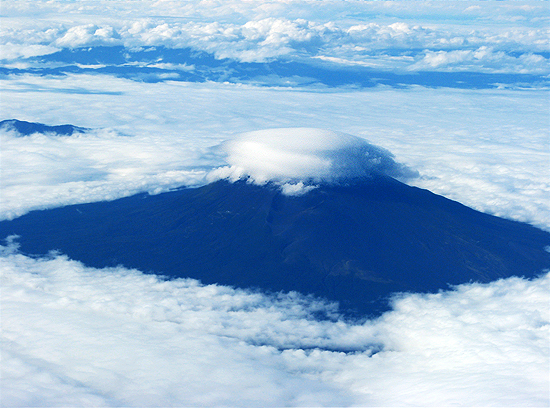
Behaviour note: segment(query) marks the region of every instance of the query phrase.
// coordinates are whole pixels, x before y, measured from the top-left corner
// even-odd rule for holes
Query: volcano
[[[195,278],[206,284],[222,284],[271,292],[296,291],[338,301],[343,312],[364,315],[375,315],[387,310],[387,298],[394,292],[432,292],[465,282],[487,282],[514,275],[532,277],[550,266],[550,254],[543,248],[550,244],[550,234],[531,226],[482,213],[425,190],[407,185],[385,175],[373,175],[350,183],[322,184],[302,195],[287,196],[273,183],[258,185],[243,180],[235,182],[220,180],[199,188],[187,188],[157,195],[141,194],[108,202],[74,205],[49,210],[35,211],[14,220],[0,222],[1,236],[19,235],[20,251],[29,254],[44,254],[51,250],[57,250],[89,266],[104,267],[121,265],[174,278]]]

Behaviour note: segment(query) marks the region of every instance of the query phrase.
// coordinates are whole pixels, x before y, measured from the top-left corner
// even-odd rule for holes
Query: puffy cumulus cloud
[[[530,53],[525,53],[518,56],[512,56],[503,51],[497,51],[485,46],[483,46],[475,50],[432,51],[427,51],[413,64],[406,68],[413,71],[434,69],[455,70],[463,71],[468,70],[476,70],[482,72],[506,73],[509,72],[537,74],[545,74],[548,70],[548,59],[541,55]]]
[[[312,41],[324,29],[324,25],[318,24],[301,19],[293,20],[272,17],[261,19],[255,19],[241,24],[213,21],[198,21],[182,23],[157,23],[150,19],[130,23],[128,30],[122,30],[126,46],[153,45],[175,47],[189,47],[213,53],[217,58],[231,58],[243,62],[261,62],[296,53],[296,49]]]
[[[300,60],[318,58],[343,64],[353,63],[393,72],[424,69],[439,71],[455,67],[466,71],[545,74],[549,72],[547,59],[544,54],[548,47],[547,19],[541,18],[546,10],[539,4],[531,4],[529,8],[511,7],[492,4],[477,8],[459,7],[451,2],[441,4],[417,3],[416,8],[395,4],[382,5],[375,2],[323,2],[322,8],[318,2],[299,1],[270,3],[241,1],[218,2],[208,1],[138,3],[85,1],[72,4],[64,2],[21,2],[17,4],[7,1],[4,7],[6,17],[2,29],[2,39],[6,43],[47,47],[79,47],[99,45],[124,45],[128,47],[159,46],[174,48],[190,47],[212,53],[218,58],[229,58],[242,62],[262,62],[280,58]],[[20,55],[12,52],[5,55],[11,60],[25,58],[28,53]],[[492,53],[479,57],[479,49],[491,49]],[[41,15],[40,22],[35,19],[37,6]],[[71,15],[71,22],[63,19],[61,15]]]
[[[395,298],[393,310],[374,320],[348,322],[338,317],[333,305],[293,293],[268,296],[260,293],[201,283],[187,278],[170,281],[124,268],[93,269],[55,253],[43,258],[32,258],[19,253],[13,236],[1,249],[0,268],[2,283],[2,399],[5,406],[218,406],[222,405],[259,406],[548,406],[549,358],[548,342],[550,319],[548,307],[550,283],[548,274],[532,280],[513,278],[486,284],[467,284],[435,295],[407,294]]]
[[[46,55],[64,48],[76,48],[86,46],[96,46],[101,45],[105,46],[122,45],[121,36],[113,26],[109,24],[97,25],[91,22],[87,22],[83,24],[69,25],[59,22],[51,22],[51,24],[42,26],[42,29],[31,29],[27,26],[19,27],[15,24],[8,24],[2,30],[2,47],[8,47],[8,52],[2,51],[7,54],[2,58],[6,59],[27,58],[35,56]],[[11,47],[18,47],[22,50],[18,53],[11,51]]]
[[[233,180],[247,178],[256,183],[262,184],[270,181],[285,185],[283,191],[292,195],[308,189],[302,182],[336,182],[368,177],[374,174],[383,174],[400,178],[413,177],[415,173],[394,161],[393,156],[389,151],[371,144],[364,139],[343,133],[320,129],[304,128],[284,128],[248,132],[218,146],[227,156],[226,160],[229,166],[215,169],[208,175],[208,179],[227,178]]]
[[[426,28],[419,25],[411,25],[405,22],[398,22],[390,24],[382,24],[374,22],[369,22],[371,23],[354,25],[344,30],[348,41],[359,46],[368,47],[369,52],[374,49],[388,48],[407,45],[412,48],[416,48],[436,35],[435,29]]]
[[[400,22],[387,25],[373,23],[356,25],[349,28],[337,38],[333,35],[330,48],[324,46],[312,57],[344,65],[357,65],[396,72],[419,71],[464,71],[494,73],[548,74],[549,63],[541,46],[545,42],[546,30],[529,28],[498,32],[472,30],[468,32],[457,29],[451,32],[446,28],[431,25],[427,27]]]
[[[74,26],[70,28],[55,40],[55,45],[59,47],[77,48],[82,46],[103,45],[115,45],[120,44],[120,35],[110,26],[99,27],[93,24],[87,24],[85,25]]]
[[[307,43],[317,36],[317,31],[312,24],[304,20],[300,20],[290,21],[286,19],[267,18],[259,21],[250,21],[237,29],[228,30],[234,35],[237,34],[244,42],[242,46],[237,45],[237,48],[243,48],[239,55],[227,48],[223,51],[214,51],[218,56],[222,58],[230,57],[239,59],[246,62],[251,61],[264,61],[271,58],[293,53],[296,44]]]

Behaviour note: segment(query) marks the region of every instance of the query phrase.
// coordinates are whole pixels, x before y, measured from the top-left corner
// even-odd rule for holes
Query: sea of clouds
[[[374,320],[351,322],[336,318],[333,306],[296,294],[273,296],[215,285],[205,286],[194,280],[165,280],[125,268],[92,269],[58,254],[36,259],[18,253],[14,242],[2,247],[2,405],[11,406],[433,406],[544,406],[548,400],[549,274],[531,281],[516,277],[488,284],[467,284],[435,295],[412,294],[396,298],[393,310]],[[332,319],[319,321],[315,315],[333,311]]]
[[[37,134],[25,137],[9,131],[0,131],[2,147],[3,176],[1,180],[0,217],[9,219],[34,209],[99,200],[109,200],[143,191],[160,192],[183,185],[197,186],[206,183],[206,176],[212,169],[226,165],[226,157],[215,148],[219,143],[241,137],[243,132],[274,128],[308,127],[333,130],[357,136],[392,153],[396,162],[418,171],[420,176],[408,182],[483,211],[531,223],[545,229],[550,228],[548,197],[550,190],[547,164],[548,156],[547,90],[469,90],[414,87],[402,90],[384,87],[354,91],[337,89],[324,91],[303,89],[269,88],[233,84],[169,82],[151,84],[103,75],[69,75],[65,77],[42,77],[26,74],[0,78],[3,98],[10,101],[2,106],[5,118],[15,118],[54,125],[68,123],[93,129],[87,133],[69,137]]]
[[[77,135],[36,134],[25,136],[1,129],[0,218],[8,220],[33,210],[117,198],[145,191],[156,194],[178,187],[205,185],[214,172],[244,164],[248,173],[257,149],[242,145],[251,132],[280,128],[315,128],[355,135],[350,139],[419,174],[406,181],[477,209],[550,230],[548,89],[539,79],[549,74],[547,5],[540,2],[481,2],[251,1],[3,1],[2,7],[0,83],[2,120],[12,118],[54,125],[67,123],[91,129]],[[395,297],[393,310],[373,320],[351,321],[339,318],[336,306],[296,294],[272,295],[186,280],[170,281],[127,268],[91,269],[58,253],[39,258],[20,253],[14,236],[3,243],[0,259],[2,324],[1,404],[12,406],[549,406],[550,358],[549,274],[531,280],[513,278],[486,284],[466,284],[438,294],[406,294]],[[381,73],[460,72],[468,75],[518,73],[538,75],[536,80],[475,88],[409,86],[343,87],[296,86],[273,78],[242,83],[174,81],[174,66],[161,61],[141,61],[160,70],[155,81],[135,80],[104,71],[93,60],[85,63],[93,71],[53,74],[47,56],[77,47],[122,46],[130,53],[142,47],[188,47],[240,62],[303,61],[369,68]],[[315,160],[333,154],[298,143],[299,152]],[[285,143],[263,143],[276,152],[274,159],[285,157]],[[322,146],[341,151],[341,139],[330,139]],[[181,72],[192,72],[193,66],[181,63]]]

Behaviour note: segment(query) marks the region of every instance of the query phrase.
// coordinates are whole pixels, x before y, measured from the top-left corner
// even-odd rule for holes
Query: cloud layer
[[[431,3],[416,2],[414,7],[397,3],[383,3],[355,1],[313,3],[304,1],[275,3],[232,1],[226,3],[193,1],[182,4],[178,2],[135,3],[86,1],[77,3],[5,1],[3,5],[4,21],[2,29],[3,47],[2,59],[18,66],[37,63],[26,59],[35,56],[51,54],[57,50],[81,47],[121,45],[129,49],[147,46],[161,46],[175,49],[188,47],[240,62],[265,62],[277,59],[330,61],[334,65],[364,67],[391,72],[447,71],[546,75],[550,72],[547,53],[548,42],[546,7],[538,2],[495,4],[483,7],[447,2],[435,6]],[[59,19],[61,14],[71,16],[70,21]],[[39,21],[33,18],[38,9],[42,16]],[[34,24],[23,24],[31,19]]]
[[[357,136],[394,154],[396,161],[421,173],[412,183],[482,211],[527,222],[550,231],[548,159],[548,6],[540,2],[493,2],[247,1],[237,0],[135,2],[2,0],[0,85],[3,117],[57,125],[67,123],[92,130],[70,138],[39,134],[24,137],[2,130],[0,217],[5,220],[35,209],[116,198],[143,191],[155,193],[183,185],[203,185],[209,172],[227,164],[225,155],[210,149],[245,132],[277,128],[332,129]],[[395,299],[394,310],[374,321],[351,322],[338,319],[333,305],[293,294],[270,296],[187,280],[169,281],[121,268],[95,270],[56,254],[43,258],[27,257],[8,244],[0,257],[2,317],[2,404],[12,406],[264,405],[269,406],[452,406],[549,406],[548,274],[532,281],[514,278],[483,285],[464,285],[436,295],[408,294]],[[207,52],[204,76],[201,66],[176,54],[183,50]],[[264,69],[292,67],[287,75],[249,70],[247,63],[259,63]],[[348,81],[354,71],[373,80],[371,88]],[[306,185],[286,184],[289,194],[301,191]],[[332,88],[317,79],[330,71]],[[94,51],[106,46],[107,54],[97,59]],[[308,77],[306,68],[314,70],[317,82]],[[76,60],[74,54],[86,50],[86,58]],[[213,58],[230,58],[226,66]],[[404,73],[416,79],[404,84]],[[116,78],[124,69],[129,79]],[[164,50],[175,51],[170,60]]]
[[[188,145],[178,148],[170,143],[167,145],[153,136],[145,135],[136,137],[126,136],[108,129],[99,129],[71,136],[35,133],[23,138],[14,130],[0,130],[0,138],[3,148],[2,178],[1,183],[3,194],[2,198],[4,217],[11,218],[22,214],[33,208],[47,207],[63,204],[108,200],[145,191],[152,193],[159,193],[183,185],[203,184],[206,171],[200,168],[202,150]]]
[[[45,258],[31,258],[18,253],[14,242],[2,248],[2,399],[6,406],[64,406],[69,405],[118,406],[212,406],[229,405],[252,406],[452,406],[546,406],[549,401],[548,389],[549,275],[531,281],[513,278],[488,284],[461,285],[453,290],[433,295],[403,295],[395,299],[394,309],[374,321],[350,322],[333,317],[318,321],[318,312],[330,312],[332,306],[294,294],[271,296],[219,286],[204,286],[193,280],[164,281],[155,276],[121,268],[96,270],[55,254]]]
[[[177,82],[148,84],[105,76],[75,75],[61,78],[25,76],[0,78],[4,96],[11,102],[3,107],[5,117],[55,125],[67,123],[96,130],[76,137],[63,138],[40,135],[22,138],[10,132],[1,132],[3,171],[0,216],[5,219],[39,208],[116,198],[143,191],[157,192],[183,185],[198,185],[206,183],[205,176],[213,169],[226,164],[224,155],[211,152],[211,148],[244,132],[261,129],[303,127],[333,129],[360,137],[393,153],[396,161],[418,171],[421,177],[408,181],[482,211],[532,223],[550,229],[547,197],[550,191],[547,165],[548,161],[546,91],[425,89],[419,87],[407,90],[383,89],[324,91],[269,89],[242,85],[185,83]]]

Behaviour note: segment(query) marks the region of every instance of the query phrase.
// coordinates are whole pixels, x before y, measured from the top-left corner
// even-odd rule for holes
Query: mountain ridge
[[[91,129],[74,126],[69,124],[51,126],[36,122],[31,122],[14,119],[9,119],[7,120],[0,121],[0,129],[9,130],[13,130],[24,136],[28,136],[35,133],[51,133],[63,136],[70,136],[76,133],[80,134],[88,131]]]

